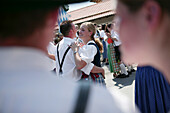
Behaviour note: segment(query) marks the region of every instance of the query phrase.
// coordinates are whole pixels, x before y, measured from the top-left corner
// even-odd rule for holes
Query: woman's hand
[[[79,46],[76,42],[72,42],[74,43],[71,43],[70,47],[73,51],[74,53],[75,51],[78,52],[79,50]]]

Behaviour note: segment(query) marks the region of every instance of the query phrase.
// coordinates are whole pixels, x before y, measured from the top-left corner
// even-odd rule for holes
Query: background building
[[[116,11],[115,11],[117,3],[117,1],[115,0],[103,0],[101,3],[101,0],[90,0],[94,2],[96,1],[98,3],[96,4],[81,8],[80,9],[69,12],[68,13],[69,20],[73,20],[74,23],[78,25],[79,25],[84,22],[93,22],[98,24],[111,23],[115,15]]]

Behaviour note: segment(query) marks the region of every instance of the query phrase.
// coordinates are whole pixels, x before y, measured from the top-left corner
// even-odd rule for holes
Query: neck
[[[90,40],[91,39],[83,38],[82,38],[83,41],[86,45]]]
[[[161,58],[157,59],[157,60],[154,65],[156,68],[162,72],[165,78],[168,82],[169,84],[170,82],[170,62],[169,57],[170,59],[170,53],[168,52],[165,53],[167,54],[161,54],[161,57],[159,56]]]
[[[67,37],[73,39],[76,37],[70,36],[65,36],[63,37]]]
[[[160,25],[158,30],[160,31],[154,31],[158,33],[155,33],[157,41],[155,45],[156,45],[155,49],[160,52],[159,53],[157,56],[158,57],[156,62],[158,61],[157,65],[158,69],[160,69],[164,75],[166,79],[168,82],[169,84],[170,82],[170,59],[169,61],[170,55],[170,51],[169,53],[170,47],[170,37],[169,39],[170,33],[169,31],[170,27],[170,23],[169,19],[170,20],[169,16],[167,15],[164,16],[168,16],[168,18],[164,17],[164,20],[162,20],[162,24]],[[159,48],[156,48],[157,47]]]

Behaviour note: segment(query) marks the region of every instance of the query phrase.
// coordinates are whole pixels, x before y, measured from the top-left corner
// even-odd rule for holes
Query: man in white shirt
[[[58,9],[59,5],[69,4],[77,1],[78,0],[56,0],[58,1],[50,0],[43,0],[43,2],[37,2],[28,0],[18,0],[14,2],[10,0],[6,0],[5,2],[0,2],[1,6],[0,9],[1,15],[1,19],[0,23],[1,27],[0,32],[0,113],[72,113],[76,105],[76,101],[79,96],[79,85],[81,84],[65,80],[58,80],[54,74],[48,70],[48,66],[49,62],[45,57],[47,52],[47,46],[52,37],[54,27],[55,27],[58,15]],[[91,86],[90,89],[87,108],[86,106],[85,111],[87,113],[111,113],[115,112],[120,113],[134,113],[133,108],[121,98],[115,94],[113,97],[104,89],[95,86]],[[85,103],[82,99],[81,104]]]
[[[92,63],[88,64],[84,67],[78,68],[80,67],[76,67],[74,56],[75,53],[80,51],[75,51],[73,52],[69,47],[71,44],[72,43],[76,41],[75,39],[77,30],[76,29],[74,24],[69,20],[65,20],[67,21],[63,21],[60,26],[60,31],[63,35],[64,36],[63,40],[60,41],[58,46],[55,59],[56,59],[56,72],[57,76],[69,79],[76,81],[80,80],[82,75],[82,71],[89,76],[90,72],[95,73],[103,73],[104,75],[104,70],[103,68],[94,66]],[[63,59],[63,64],[61,68],[62,61]],[[67,53],[66,52],[67,49],[69,49]],[[65,57],[64,59],[64,54],[66,54]],[[58,58],[59,56],[59,60]],[[62,71],[61,69],[62,67]],[[63,72],[60,72],[61,71]]]

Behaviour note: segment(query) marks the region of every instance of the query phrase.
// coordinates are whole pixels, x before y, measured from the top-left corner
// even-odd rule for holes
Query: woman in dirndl
[[[79,34],[79,39],[80,37],[83,41],[85,45],[81,48],[80,49],[77,43],[72,43],[71,47],[73,51],[78,50],[79,50],[79,53],[76,53],[75,58],[75,62],[80,62],[75,64],[77,65],[75,66],[79,67],[83,67],[88,66],[89,63],[93,63],[95,65],[99,67],[101,67],[100,58],[100,51],[102,51],[102,45],[100,41],[94,38],[94,35],[96,32],[95,26],[91,22],[88,22],[81,24]],[[82,75],[82,80],[86,80],[90,83],[96,83],[98,85],[105,86],[104,76],[100,73],[90,73],[90,75],[86,75],[84,72]]]
[[[113,38],[112,39],[112,35],[114,31],[113,30],[113,25],[112,24],[108,24],[106,27],[107,34],[108,38],[107,40],[108,44],[108,50],[107,51],[109,63],[110,68],[110,72],[113,72],[113,76],[115,77],[119,75],[120,73],[120,67],[116,59],[116,54],[114,46],[114,40],[117,40]]]

